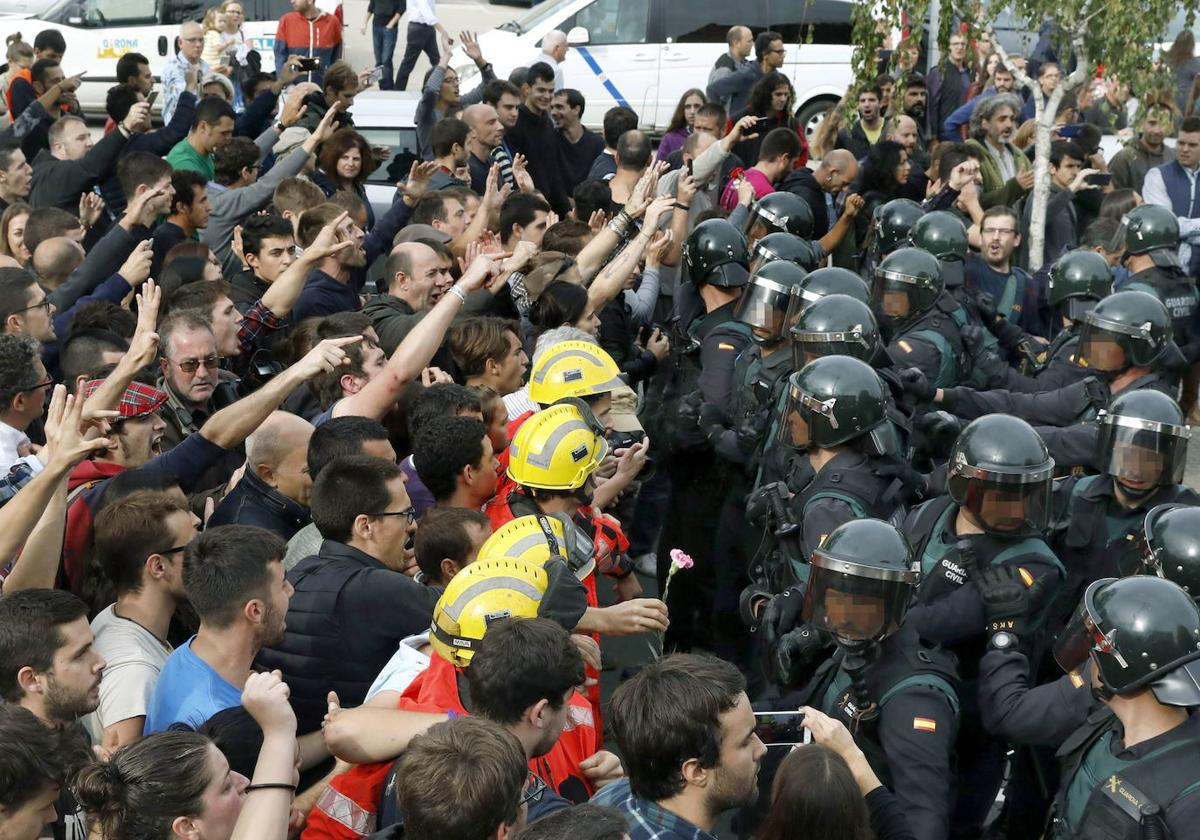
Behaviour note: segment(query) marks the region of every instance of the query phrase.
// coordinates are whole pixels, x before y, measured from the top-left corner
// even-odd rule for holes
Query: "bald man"
[[[565,87],[563,70],[561,66],[565,59],[569,50],[566,34],[559,30],[552,30],[544,36],[542,43],[542,53],[537,59],[548,63],[554,70],[554,90],[559,91]]]
[[[389,357],[411,330],[428,312],[436,301],[454,283],[448,264],[439,253],[429,246],[418,241],[403,243],[394,247],[385,266],[384,276],[388,284],[388,294],[379,295],[369,300],[362,312],[370,318],[378,336],[380,346]],[[493,298],[486,289],[469,294],[461,313],[476,314],[487,310]]]
[[[209,526],[239,524],[265,528],[287,540],[311,521],[308,504],[312,484],[307,467],[307,449],[313,430],[312,425],[298,416],[277,410],[271,414],[246,441],[247,456],[244,474],[235,487],[219,504],[209,521]]]
[[[856,195],[849,195],[840,211],[834,200],[857,178],[859,166],[852,153],[843,149],[836,149],[826,153],[815,171],[804,167],[793,170],[779,187],[803,198],[809,205],[814,217],[813,239],[818,240],[827,253],[832,253],[853,226],[853,220],[862,204],[862,199]]]
[[[747,26],[735,25],[728,30],[726,39],[728,47],[727,52],[721,55],[714,64],[707,82],[708,85],[735,72],[748,64],[750,60],[749,56],[754,46],[754,37],[751,30]]]
[[[40,242],[33,256],[33,267],[40,283],[48,292],[56,289],[63,284],[70,275],[83,261],[85,254],[81,245],[72,239],[65,237],[54,237]]]
[[[479,103],[467,107],[460,116],[469,128],[467,143],[471,189],[481,196],[486,190],[486,183],[492,162],[492,151],[501,144],[504,132],[504,128],[496,108],[489,104]]]

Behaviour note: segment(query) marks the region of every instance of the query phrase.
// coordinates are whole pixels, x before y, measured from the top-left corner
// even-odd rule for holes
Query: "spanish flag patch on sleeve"
[[[1081,675],[1077,672],[1071,670],[1068,674],[1073,687],[1077,689],[1084,687],[1085,682]]]
[[[935,732],[937,727],[936,721],[932,719],[920,717],[914,717],[913,722],[913,729],[921,731]]]
[[[718,349],[732,351],[736,350],[735,346],[731,344],[723,342],[719,342]]]
[[[909,343],[903,340],[897,342],[899,347],[906,353],[909,354],[913,353],[912,347]]]

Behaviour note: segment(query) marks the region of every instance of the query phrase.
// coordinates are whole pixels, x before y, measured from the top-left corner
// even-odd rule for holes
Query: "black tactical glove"
[[[947,412],[940,410],[923,415],[916,420],[915,429],[920,438],[922,451],[934,461],[944,461],[963,427],[963,422]]]
[[[758,448],[767,434],[770,421],[770,414],[764,411],[744,417],[735,429],[739,448],[747,455],[753,454]]]
[[[985,324],[989,324],[995,320],[997,316],[996,304],[992,295],[985,292],[979,292],[973,296],[974,304],[980,319]]]
[[[1034,580],[1026,570],[1012,564],[991,567],[971,573],[973,580],[981,595],[986,618],[986,629],[989,635],[999,632],[1008,632],[1020,638],[1024,637],[1033,629],[1032,624],[1040,612],[1046,589],[1040,580]]]
[[[920,402],[931,403],[936,395],[937,389],[920,369],[913,367],[902,369],[899,374],[900,380],[906,392],[910,394]]]
[[[818,629],[806,624],[792,630],[783,636],[777,645],[770,649],[773,676],[782,687],[792,687],[806,682],[814,665],[823,660],[830,643],[829,637]]]
[[[804,600],[803,589],[797,585],[773,597],[762,610],[761,628],[768,651],[772,651],[779,645],[781,638],[795,628],[800,620]]]
[[[701,415],[703,404],[703,396],[698,390],[684,398],[680,403],[678,409],[679,429],[680,433],[692,432],[700,428]]]

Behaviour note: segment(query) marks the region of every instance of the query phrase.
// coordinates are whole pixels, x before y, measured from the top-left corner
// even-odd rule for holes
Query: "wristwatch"
[[[1014,649],[1017,645],[1019,640],[1014,634],[1006,631],[999,631],[992,634],[988,642],[989,649],[1001,651],[1006,651]]]

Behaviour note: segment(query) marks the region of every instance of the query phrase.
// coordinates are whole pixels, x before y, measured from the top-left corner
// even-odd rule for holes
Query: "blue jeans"
[[[421,53],[424,52],[428,57],[431,65],[436,66],[440,60],[440,55],[437,44],[437,32],[435,26],[409,22],[407,30],[406,50],[396,76],[395,85],[395,90],[406,90],[411,73]]]
[[[390,28],[372,23],[372,30],[373,47],[376,66],[382,66],[383,70],[379,83],[380,90],[391,90],[393,86],[394,71],[393,66],[393,58],[398,37],[398,26]]]

